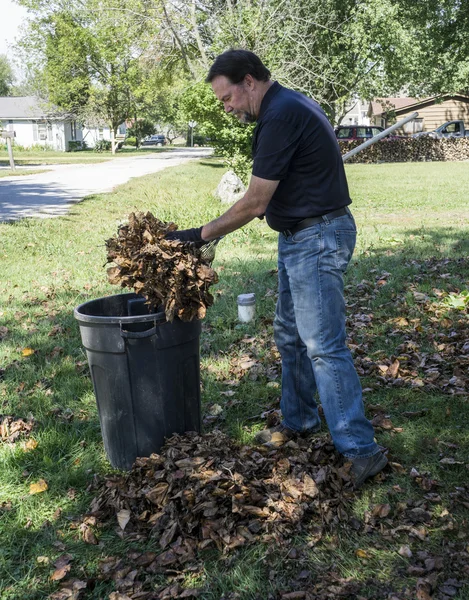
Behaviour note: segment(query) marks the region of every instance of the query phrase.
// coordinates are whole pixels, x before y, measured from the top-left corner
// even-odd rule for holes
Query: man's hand
[[[168,232],[165,236],[166,239],[171,240],[178,240],[182,242],[191,242],[195,244],[199,247],[205,243],[201,235],[202,227],[197,228],[193,228],[184,230],[179,230]]]

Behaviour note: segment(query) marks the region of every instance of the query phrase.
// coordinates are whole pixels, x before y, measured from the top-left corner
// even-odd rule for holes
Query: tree
[[[7,56],[3,54],[0,54],[0,96],[6,96],[9,94],[14,82],[14,75],[13,70]]]
[[[139,148],[141,140],[150,135],[156,133],[156,128],[153,122],[143,119],[135,121],[131,127],[127,131],[127,135],[130,137],[135,137],[136,143],[136,147]]]
[[[149,19],[129,18],[129,15],[145,15],[145,0],[91,0],[63,2],[59,0],[48,2],[44,0],[23,0],[23,4],[36,14],[37,18],[31,21],[29,34],[22,39],[22,44],[29,56],[29,61],[38,64],[45,91],[50,102],[75,113],[83,120],[107,123],[111,129],[113,153],[116,149],[115,138],[118,126],[127,119],[137,117],[137,98],[135,91],[141,83],[141,65],[145,53],[152,43],[148,27]]]
[[[398,0],[401,18],[405,22],[414,44],[414,61],[408,83],[409,92],[413,95],[424,95],[448,93],[469,93],[469,0],[428,0],[424,2],[413,2],[409,0]]]

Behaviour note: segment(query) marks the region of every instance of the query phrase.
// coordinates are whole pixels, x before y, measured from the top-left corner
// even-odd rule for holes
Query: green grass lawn
[[[125,147],[120,150],[113,156],[111,152],[96,152],[92,150],[73,152],[41,151],[21,150],[21,151],[13,149],[15,164],[20,166],[31,165],[66,164],[89,164],[102,162],[132,155],[153,152],[159,153],[171,149],[169,146],[161,148],[151,147],[137,149],[129,147]],[[0,150],[0,166],[9,166],[9,161],[8,152],[5,150]]]
[[[258,542],[223,556],[213,550],[203,555],[195,570],[147,575],[154,591],[175,581],[188,588],[197,587],[203,600],[254,600],[306,598],[390,599],[469,598],[468,467],[469,463],[468,394],[469,337],[468,304],[469,277],[468,172],[465,163],[422,163],[383,165],[348,165],[347,170],[359,233],[358,246],[346,278],[350,346],[363,383],[367,415],[375,421],[377,441],[388,449],[393,468],[349,499],[355,520],[329,524],[321,540],[314,541],[314,518],[289,541],[278,547]],[[201,225],[224,211],[212,194],[225,168],[218,161],[208,159],[134,180],[105,195],[93,196],[74,206],[66,217],[0,224],[0,415],[30,422],[32,429],[9,441],[5,429],[0,439],[0,600],[40,600],[57,591],[61,582],[50,580],[58,556],[71,555],[70,577],[89,582],[81,598],[105,599],[116,589],[116,582],[99,576],[98,561],[108,557],[127,557],[129,552],[160,551],[157,541],[131,540],[117,536],[114,523],[97,531],[99,545],[85,544],[79,520],[90,508],[94,481],[111,471],[103,449],[94,394],[73,309],[85,301],[120,292],[106,281],[104,243],[133,210],[152,211],[160,220],[177,222],[181,228]],[[206,432],[217,427],[241,443],[250,444],[255,433],[265,426],[264,411],[279,408],[279,365],[272,338],[272,322],[276,296],[276,234],[258,219],[220,242],[214,265],[220,280],[214,289],[215,302],[204,321],[201,342],[202,401]],[[257,302],[255,323],[242,325],[237,322],[236,295],[255,291]],[[395,533],[395,526],[410,509],[426,513]],[[48,489],[32,495],[30,486],[44,480]],[[239,368],[245,358],[253,361],[251,370]],[[342,593],[346,585],[355,585],[354,591]],[[150,598],[172,597],[155,592]],[[81,152],[66,157],[79,160]]]
[[[49,171],[46,169],[28,169],[24,170],[14,169],[16,170],[10,169],[5,170],[0,170],[0,178],[15,176],[23,176],[42,173]]]

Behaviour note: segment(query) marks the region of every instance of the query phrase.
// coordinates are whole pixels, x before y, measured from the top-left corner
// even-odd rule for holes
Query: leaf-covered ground
[[[363,381],[366,412],[375,425],[377,441],[386,449],[391,466],[356,493],[350,489],[347,464],[333,451],[325,424],[320,435],[273,451],[252,445],[255,432],[279,420],[280,360],[272,338],[272,319],[276,296],[275,235],[258,222],[222,240],[214,266],[221,279],[212,289],[215,301],[207,312],[200,341],[204,434],[173,437],[157,457],[142,460],[130,474],[113,473],[104,455],[90,375],[72,309],[82,302],[117,292],[105,279],[105,241],[137,206],[185,228],[201,224],[218,215],[221,209],[210,195],[222,173],[215,164],[189,166],[130,183],[114,193],[78,204],[66,219],[0,225],[0,403],[0,599],[5,600],[73,599],[108,600],[182,598],[217,600],[347,599],[352,600],[466,600],[469,596],[468,466],[469,454],[467,365],[468,355],[469,242],[466,204],[469,185],[465,164],[352,166],[348,169],[360,242],[346,278],[349,344]],[[256,292],[256,320],[246,326],[236,322],[236,294]]]

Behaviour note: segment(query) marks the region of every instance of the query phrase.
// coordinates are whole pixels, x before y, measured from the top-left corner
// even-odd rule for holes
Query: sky
[[[0,0],[0,54],[6,54],[12,62],[14,58],[14,54],[11,45],[15,43],[15,38],[19,36],[19,26],[25,19],[27,15],[26,9],[17,5],[11,0]]]

